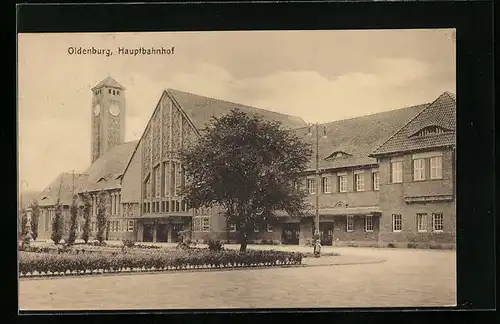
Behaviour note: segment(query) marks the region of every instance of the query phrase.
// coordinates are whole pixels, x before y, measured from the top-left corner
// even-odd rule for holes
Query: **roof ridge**
[[[171,88],[168,88],[165,90],[169,91],[171,90],[184,93],[187,94],[205,98],[216,101],[228,103],[237,105],[244,106],[273,113],[282,115],[296,118],[300,119],[305,122],[302,117],[285,113],[277,112],[276,111],[258,107],[248,105],[248,104],[237,103],[237,102],[217,98],[198,94],[181,90],[179,90]]]
[[[441,98],[442,98],[445,93],[443,93],[440,95],[434,100],[430,103],[425,105],[427,106],[423,109],[417,114],[412,118],[405,123],[398,131],[393,134],[385,141],[375,148],[368,156],[372,156],[378,149],[384,145],[398,134],[404,129],[413,121],[425,111],[434,104]],[[413,106],[415,107],[419,106],[417,105],[418,106]]]

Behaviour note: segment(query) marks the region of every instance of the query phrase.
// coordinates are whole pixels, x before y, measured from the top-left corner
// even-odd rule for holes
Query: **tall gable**
[[[397,131],[391,137],[372,152],[371,156],[378,156],[401,152],[415,151],[455,145],[456,141],[456,102],[455,97],[451,93],[445,92],[425,108],[425,109]]]
[[[233,109],[237,109],[250,115],[259,115],[268,120],[272,120],[281,122],[286,127],[291,129],[306,126],[306,122],[299,117],[284,114],[231,102],[220,100],[198,95],[172,89],[166,90],[183,110],[198,130],[203,129],[212,116],[218,117],[227,114]]]

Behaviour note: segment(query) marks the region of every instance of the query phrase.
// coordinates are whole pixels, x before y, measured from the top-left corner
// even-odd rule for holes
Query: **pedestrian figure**
[[[319,239],[318,238],[315,242],[314,247],[314,256],[317,258],[321,257],[320,256],[321,248],[321,244]]]

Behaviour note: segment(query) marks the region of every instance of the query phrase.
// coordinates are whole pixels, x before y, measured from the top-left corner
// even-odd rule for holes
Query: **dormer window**
[[[100,179],[96,182],[101,182],[107,180],[103,177],[99,178]]]
[[[326,158],[326,160],[332,159],[345,158],[351,156],[351,155],[342,151],[335,151]]]
[[[446,129],[445,128],[438,126],[434,125],[432,126],[428,126],[411,135],[413,137],[420,137],[424,136],[435,135],[449,132],[452,130]]]

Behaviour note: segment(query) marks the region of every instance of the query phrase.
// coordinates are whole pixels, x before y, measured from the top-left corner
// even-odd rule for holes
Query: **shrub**
[[[307,239],[305,243],[306,246],[310,247],[314,246],[314,240],[312,239]]]
[[[52,240],[56,245],[59,244],[63,236],[64,232],[64,227],[62,215],[62,207],[59,201],[58,199],[54,207],[55,211],[54,212],[54,219],[52,223],[52,229],[51,238]]]
[[[49,253],[30,253],[20,252],[19,270],[21,275],[37,272],[38,274],[59,273],[68,271],[72,272],[121,271],[131,269],[158,270],[196,268],[201,266],[213,268],[218,267],[263,266],[288,265],[294,265],[301,264],[303,256],[301,253],[276,251],[257,251],[253,250],[242,252],[233,250],[211,251],[204,249],[192,249],[188,250],[171,250],[167,252],[147,252],[103,254],[99,253],[86,254],[73,254],[63,253],[59,254]]]
[[[32,212],[31,217],[31,230],[32,240],[36,240],[38,236],[38,229],[39,223],[40,209],[37,200],[34,200],[31,205]]]
[[[91,220],[90,219],[91,207],[92,207],[91,203],[91,199],[90,195],[86,192],[85,191],[82,195],[83,205],[82,209],[82,213],[84,220],[84,225],[83,229],[82,238],[86,244],[87,243],[88,243],[91,228],[90,227]]]
[[[68,242],[66,242],[70,245],[74,244],[76,239],[77,220],[78,212],[78,206],[77,202],[78,196],[74,195],[72,203],[70,207],[70,229],[69,233]]]
[[[135,241],[127,239],[123,240],[122,239],[123,246],[130,248],[134,246],[135,245]]]
[[[442,245],[441,244],[431,243],[429,246],[430,249],[440,249],[438,250],[444,249]]]
[[[218,240],[212,240],[212,239],[208,241],[208,247],[210,251],[219,251],[223,250],[223,245],[222,241]]]
[[[396,247],[395,243],[388,243],[388,247],[391,248],[396,248]]]
[[[407,245],[408,248],[412,248],[416,249],[418,247],[417,243],[409,242]]]

